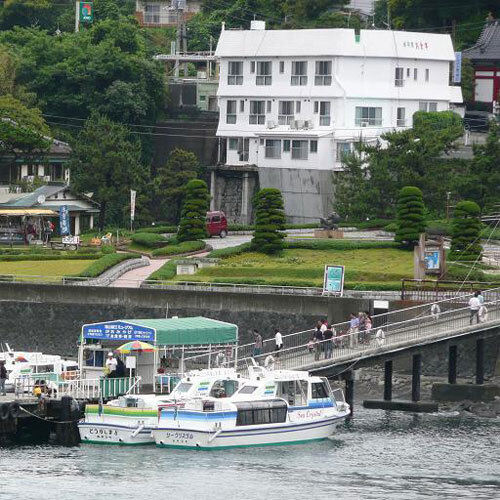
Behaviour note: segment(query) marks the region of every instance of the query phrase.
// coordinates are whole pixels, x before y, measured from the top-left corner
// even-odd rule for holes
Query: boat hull
[[[81,421],[78,425],[81,441],[82,443],[97,444],[132,445],[150,445],[154,444],[154,440],[152,436],[153,426],[145,426],[139,430],[137,425],[120,425],[108,423],[89,423]]]
[[[209,432],[196,429],[168,427],[159,427],[153,431],[153,436],[158,447],[173,448],[207,450],[259,446],[296,444],[327,439],[333,434],[336,426],[346,415],[340,415],[331,418],[303,424],[298,424],[255,426],[244,426],[216,432]]]

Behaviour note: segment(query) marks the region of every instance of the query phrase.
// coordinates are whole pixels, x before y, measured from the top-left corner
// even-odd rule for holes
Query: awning
[[[192,317],[190,318],[146,319],[128,319],[84,325],[82,329],[83,338],[87,339],[119,341],[124,340],[139,340],[153,343],[157,346],[200,345],[238,343],[238,329],[236,325],[203,317]]]
[[[35,209],[0,209],[0,216],[58,216],[58,213],[48,209],[39,209],[33,208]]]

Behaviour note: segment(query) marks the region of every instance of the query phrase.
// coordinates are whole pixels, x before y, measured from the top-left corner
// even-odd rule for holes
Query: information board
[[[61,205],[59,211],[59,225],[61,237],[70,234],[70,224],[69,211],[67,205]]]
[[[138,340],[148,342],[153,342],[155,339],[155,330],[151,328],[133,324],[122,321],[114,321],[110,322],[100,323],[85,325],[82,327],[83,339],[110,340],[120,340],[129,341]]]
[[[345,268],[341,265],[325,265],[323,293],[335,293],[341,295],[343,294],[344,278],[344,274]]]

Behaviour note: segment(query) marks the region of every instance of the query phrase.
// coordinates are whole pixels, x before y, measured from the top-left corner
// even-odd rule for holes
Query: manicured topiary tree
[[[280,189],[270,188],[264,188],[259,191],[255,198],[256,217],[255,220],[255,229],[251,245],[254,250],[269,254],[280,252],[284,246],[284,235],[285,217],[283,199]]]
[[[452,239],[449,257],[450,260],[471,261],[475,261],[480,259],[482,252],[482,248],[479,237],[481,228],[480,213],[480,207],[474,201],[462,201],[457,204],[454,210],[454,214],[452,226]]]
[[[193,179],[187,183],[185,196],[181,213],[181,219],[177,236],[178,241],[193,241],[207,237],[206,224],[206,213],[208,210],[210,197],[208,192],[207,185],[203,180]]]
[[[395,241],[408,246],[413,246],[418,243],[420,234],[424,232],[425,228],[425,222],[423,196],[421,191],[418,187],[412,186],[405,186],[400,190],[397,203],[397,229],[395,235]]]

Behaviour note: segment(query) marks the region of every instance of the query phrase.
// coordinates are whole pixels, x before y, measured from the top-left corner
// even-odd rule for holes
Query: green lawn
[[[54,261],[26,261],[4,262],[0,262],[0,275],[35,275],[53,277],[57,277],[67,275],[76,275],[80,273],[94,262],[93,260],[56,260]]]
[[[373,284],[383,285],[388,288],[399,288],[401,278],[413,278],[413,252],[392,248],[380,249],[321,250],[299,249],[287,249],[279,256],[268,256],[254,252],[248,252],[223,259],[217,267],[202,269],[194,275],[179,275],[176,280],[244,283],[301,286],[322,286],[325,264],[346,266],[346,287],[350,288]]]

